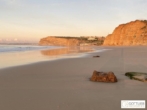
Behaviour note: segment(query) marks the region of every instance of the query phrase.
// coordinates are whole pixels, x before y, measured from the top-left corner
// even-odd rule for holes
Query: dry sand
[[[147,46],[133,46],[131,47],[104,47],[113,50],[105,51],[105,52],[89,54],[89,56],[82,58],[60,59],[62,60],[51,61],[22,66],[14,67],[0,70],[0,110],[121,110],[121,100],[147,100],[147,83],[137,81],[128,79],[128,77],[124,76],[125,72],[133,71],[138,72],[147,72]],[[93,82],[89,81],[89,77],[90,78],[94,70],[101,71],[113,71],[116,75],[118,79],[118,83],[111,83]],[[93,58],[93,55],[99,55],[99,58]]]

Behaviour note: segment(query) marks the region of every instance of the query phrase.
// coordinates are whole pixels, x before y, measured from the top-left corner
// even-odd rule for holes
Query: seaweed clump
[[[138,80],[138,81],[147,82],[147,73],[135,72],[129,72],[125,73],[125,76],[127,76],[131,79]]]

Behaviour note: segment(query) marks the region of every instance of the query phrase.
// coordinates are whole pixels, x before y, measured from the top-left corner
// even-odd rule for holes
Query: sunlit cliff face
[[[69,38],[52,37],[48,36],[50,37],[42,38],[39,43],[41,45],[52,45],[65,46],[79,46],[80,45],[80,41],[78,39],[67,37]]]
[[[120,26],[116,27],[113,33],[109,35],[105,38],[104,45],[147,45],[147,20],[135,20],[137,21],[132,21],[128,23],[119,25]]]

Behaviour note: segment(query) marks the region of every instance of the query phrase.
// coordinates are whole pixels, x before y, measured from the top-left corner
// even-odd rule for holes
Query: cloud
[[[1,0],[4,4],[10,6],[14,6],[21,5],[21,0]]]
[[[17,0],[2,0],[4,3],[9,4],[15,3]]]
[[[12,40],[16,41],[19,39],[16,38]]]

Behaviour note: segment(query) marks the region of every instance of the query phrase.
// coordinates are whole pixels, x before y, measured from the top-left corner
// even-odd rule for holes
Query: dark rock
[[[101,57],[97,55],[98,56],[92,56],[95,57]]]
[[[105,82],[117,82],[117,79],[113,72],[109,72],[107,73],[94,71],[92,77],[89,79],[92,81]]]

